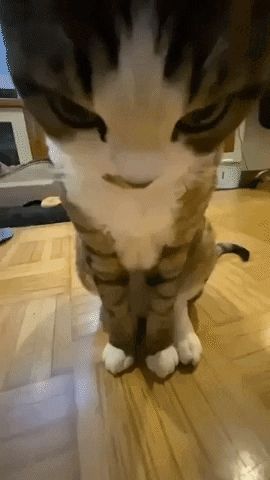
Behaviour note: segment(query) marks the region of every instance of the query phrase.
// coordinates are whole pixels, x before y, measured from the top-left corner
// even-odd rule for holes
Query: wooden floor
[[[208,213],[218,233],[218,239],[241,243],[252,251],[250,264],[242,264],[238,258],[228,256],[221,258],[197,307],[198,329],[204,348],[204,356],[196,372],[181,367],[166,383],[159,382],[142,366],[115,379],[103,369],[101,353],[106,337],[99,329],[98,314],[100,303],[98,298],[89,294],[81,287],[74,268],[74,239],[72,225],[66,224],[15,230],[15,238],[0,248],[0,480],[218,480],[270,480],[270,193],[261,191],[216,192]]]

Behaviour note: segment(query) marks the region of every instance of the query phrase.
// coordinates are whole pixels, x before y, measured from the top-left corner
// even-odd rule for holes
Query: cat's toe
[[[146,361],[147,367],[159,377],[164,378],[173,373],[177,366],[179,362],[178,354],[174,346],[171,346],[161,351],[156,353],[157,354],[147,356]]]
[[[184,365],[193,364],[191,365],[195,366],[199,363],[202,353],[202,346],[200,341],[197,335],[193,331],[186,336],[186,337],[182,339],[177,342],[177,348],[180,362]]]
[[[123,350],[116,347],[109,343],[108,342],[103,351],[103,359],[106,369],[114,375],[118,374],[127,369],[134,363],[134,357],[130,356],[127,356]]]

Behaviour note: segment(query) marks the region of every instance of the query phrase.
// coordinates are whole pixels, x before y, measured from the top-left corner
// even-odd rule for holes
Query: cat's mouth
[[[137,183],[131,182],[123,178],[122,176],[118,175],[117,175],[106,174],[102,176],[103,180],[104,180],[109,183],[118,186],[119,188],[126,189],[144,189],[151,185],[152,184],[154,180],[153,180],[146,182]]]

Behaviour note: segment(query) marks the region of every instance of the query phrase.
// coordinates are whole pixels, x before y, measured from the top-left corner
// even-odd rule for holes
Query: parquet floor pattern
[[[107,336],[99,329],[98,314],[100,303],[98,297],[88,294],[81,286],[74,268],[74,232],[70,224],[17,229],[13,240],[0,247],[0,480],[63,480],[183,480],[270,480],[270,200],[269,191],[238,191],[216,192],[208,212],[216,230],[218,239],[239,243],[250,249],[252,257],[248,264],[242,264],[238,258],[231,256],[221,258],[197,306],[198,330],[204,349],[203,359],[195,372],[183,367],[164,383],[156,381],[142,365],[115,379],[104,370],[100,355]]]

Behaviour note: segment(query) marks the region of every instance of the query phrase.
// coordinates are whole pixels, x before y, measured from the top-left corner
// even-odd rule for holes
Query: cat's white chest
[[[52,160],[64,173],[64,181],[68,200],[79,208],[95,227],[111,234],[115,243],[115,249],[125,267],[132,270],[148,269],[154,266],[164,246],[172,244],[173,240],[173,227],[181,206],[181,199],[186,191],[187,186],[196,176],[196,166],[202,162],[204,158],[198,158],[184,146],[177,146],[177,151],[163,157],[163,162],[158,165],[156,173],[160,173],[147,188],[133,189],[126,189],[108,182],[102,177],[107,174],[116,175],[122,175],[121,169],[113,162],[109,153],[110,146],[94,140],[89,141],[89,133],[79,135],[77,141],[65,144],[49,141],[50,156]],[[149,178],[149,171],[144,171],[144,163],[142,158],[140,168],[141,172],[145,172]],[[150,169],[155,171],[154,166]]]
[[[94,182],[96,184],[82,186],[82,192],[88,189],[88,198],[86,204],[79,200],[80,206],[86,215],[91,217],[98,226],[110,232],[115,242],[115,248],[125,267],[129,269],[147,269],[152,267],[156,262],[163,246],[172,241],[173,211],[176,206],[176,196],[172,189],[152,185],[144,190],[126,190],[114,185],[106,184],[103,180]]]
[[[128,269],[150,269],[156,262],[163,246],[172,242],[173,238],[172,229],[174,221],[174,215],[177,205],[177,192],[173,185],[157,182],[144,189],[125,189],[107,182],[97,175],[89,176],[67,174],[65,181],[68,199],[80,208],[84,215],[92,221],[95,226],[111,234],[115,242],[115,248],[124,266]]]

